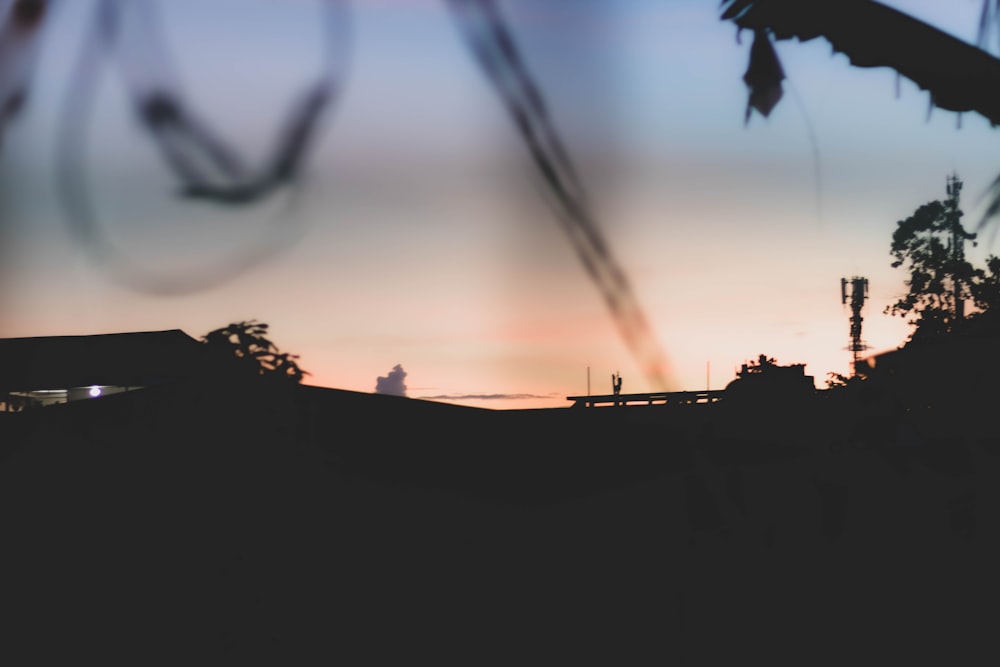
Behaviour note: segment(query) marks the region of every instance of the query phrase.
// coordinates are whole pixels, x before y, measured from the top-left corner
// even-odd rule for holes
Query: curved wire
[[[102,65],[111,60],[117,64],[132,103],[164,161],[179,182],[182,195],[223,205],[245,205],[260,201],[279,189],[299,184],[303,164],[324,116],[328,114],[344,88],[351,43],[347,0],[323,0],[326,49],[321,76],[293,104],[269,157],[255,170],[248,169],[237,151],[215,130],[193,113],[170,61],[153,3],[122,0],[100,0],[73,74],[64,106],[57,144],[56,175],[57,187],[71,235],[95,262],[119,282],[134,289],[155,294],[189,293],[224,283],[286,247],[291,240],[291,229],[278,224],[283,215],[272,220],[264,234],[249,246],[197,272],[185,271],[183,275],[152,272],[133,261],[119,248],[100,222],[85,174],[86,143]]]

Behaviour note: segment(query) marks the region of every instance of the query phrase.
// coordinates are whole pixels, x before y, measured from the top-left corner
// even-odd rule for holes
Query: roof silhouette
[[[51,336],[0,339],[0,391],[23,391],[96,385],[141,386],[194,376],[203,371],[210,357],[205,346],[182,330],[172,330],[85,335]]]

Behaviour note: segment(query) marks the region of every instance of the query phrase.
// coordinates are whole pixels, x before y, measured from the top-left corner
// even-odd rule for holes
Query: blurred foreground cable
[[[588,206],[583,188],[551,120],[540,90],[524,63],[513,37],[494,0],[447,0],[470,49],[501,98],[529,151],[533,162],[544,181],[557,217],[591,279],[598,288],[631,352],[651,383],[661,390],[669,388],[669,366],[622,267],[612,253]]]
[[[326,48],[321,75],[292,107],[271,154],[257,169],[249,169],[233,146],[195,115],[184,94],[160,28],[153,0],[99,0],[92,27],[86,36],[66,100],[57,145],[58,187],[72,235],[104,270],[127,286],[151,293],[170,294],[198,291],[228,280],[283,247],[291,237],[291,230],[272,221],[267,232],[244,250],[218,261],[204,271],[157,275],[129,259],[115,244],[99,221],[89,190],[85,168],[86,137],[102,65],[111,60],[117,65],[135,111],[177,181],[184,196],[223,205],[249,204],[261,201],[279,189],[294,185],[309,147],[316,143],[315,136],[324,115],[328,113],[344,87],[350,46],[349,14],[346,0],[322,0]]]

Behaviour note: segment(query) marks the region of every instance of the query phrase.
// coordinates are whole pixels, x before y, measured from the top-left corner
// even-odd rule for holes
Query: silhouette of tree
[[[852,380],[852,378],[843,374],[831,371],[826,374],[827,376],[826,385],[828,389],[847,388]]]
[[[277,346],[266,337],[269,325],[250,320],[230,324],[224,327],[211,331],[201,338],[204,343],[236,358],[248,374],[298,384],[308,372],[302,370],[297,363],[298,355],[280,352]]]
[[[979,311],[972,316],[978,319],[988,319],[995,320],[1000,319],[1000,257],[992,255],[986,259],[986,270],[977,270],[977,280],[971,286],[971,292],[976,307]]]
[[[841,373],[831,371],[827,373],[827,378],[825,382],[826,389],[839,391],[850,390],[854,390],[862,383],[868,380],[868,375],[859,373],[848,376]]]
[[[757,360],[758,361],[751,361],[747,363],[747,372],[752,373],[757,373],[766,372],[767,369],[777,366],[776,358],[770,357],[764,354],[759,354]]]
[[[805,364],[800,363],[784,365],[778,363],[776,359],[760,353],[756,359],[744,363],[741,369],[736,373],[737,377],[726,386],[726,401],[731,404],[752,405],[762,405],[779,399],[793,401],[810,396],[815,392],[814,377],[805,375]]]
[[[884,310],[888,314],[915,318],[909,321],[915,328],[909,340],[917,340],[967,329],[970,322],[981,323],[995,304],[1000,303],[1000,258],[990,255],[985,270],[976,267],[965,258],[964,248],[966,242],[976,243],[976,234],[966,230],[960,221],[963,215],[959,205],[962,182],[952,175],[947,186],[948,197],[943,201],[933,201],[919,207],[910,217],[898,222],[893,236],[891,250],[894,268],[905,267],[910,277],[904,282],[909,291]],[[966,307],[970,302],[978,310],[967,316]]]

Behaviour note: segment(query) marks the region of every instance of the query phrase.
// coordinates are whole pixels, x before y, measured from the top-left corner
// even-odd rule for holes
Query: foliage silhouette
[[[963,183],[955,176],[951,176],[947,187],[948,197],[943,201],[933,201],[920,206],[912,215],[898,223],[893,235],[891,250],[894,268],[904,267],[910,274],[905,282],[908,292],[886,308],[884,313],[912,318],[909,323],[915,327],[910,337],[910,341],[939,336],[970,328],[995,317],[993,306],[1000,302],[1000,258],[990,255],[985,269],[978,268],[965,258],[964,247],[966,242],[976,243],[977,235],[966,230],[961,222],[963,214],[958,204]],[[967,316],[966,304],[975,305],[976,311]]]
[[[760,353],[756,359],[743,363],[741,370],[736,372],[737,377],[726,386],[726,402],[741,405],[756,405],[772,403],[776,401],[794,401],[812,395],[815,391],[814,377],[805,375],[805,364],[779,364],[776,359]]]
[[[976,45],[970,44],[918,19],[873,0],[804,1],[800,0],[722,0],[721,20],[732,22],[740,32],[747,29],[754,34],[745,81],[749,90],[747,121],[754,109],[766,118],[782,97],[783,68],[770,42],[794,39],[802,42],[824,38],[834,51],[846,54],[852,66],[863,68],[888,67],[929,93],[929,111],[935,107],[959,113],[975,112],[995,126],[1000,125],[1000,96],[995,95],[996,83],[1000,78],[1000,60],[986,50],[990,35],[994,30],[1000,37],[1000,4],[993,0],[982,0]],[[1000,175],[985,192],[988,203],[976,227],[981,230],[1000,213]]]
[[[778,366],[775,357],[769,357],[764,354],[760,354],[756,361],[751,361],[747,363],[746,372],[753,373],[760,373],[765,372],[769,369]]]
[[[827,390],[847,390],[857,388],[859,384],[865,382],[869,377],[865,374],[861,374],[845,375],[841,373],[829,371],[825,383]]]
[[[278,347],[266,337],[269,325],[254,320],[233,323],[205,334],[201,339],[204,343],[240,361],[238,367],[251,376],[292,383],[300,383],[308,372],[301,369],[296,362],[299,356],[279,351]]]
[[[978,45],[973,45],[891,7],[871,0],[840,0],[836,2],[789,0],[722,0],[721,20],[733,22],[740,30],[751,30],[755,35],[748,69],[754,75],[746,80],[750,89],[750,106],[766,116],[781,97],[781,64],[771,47],[760,43],[794,38],[803,42],[821,37],[827,40],[835,51],[845,53],[854,67],[890,67],[930,93],[932,106],[957,112],[977,112],[994,125],[1000,124],[1000,101],[992,91],[1000,71],[1000,62],[984,49],[990,28],[1000,24],[1000,19],[985,0],[978,28]],[[766,100],[768,104],[757,104],[754,98]]]

